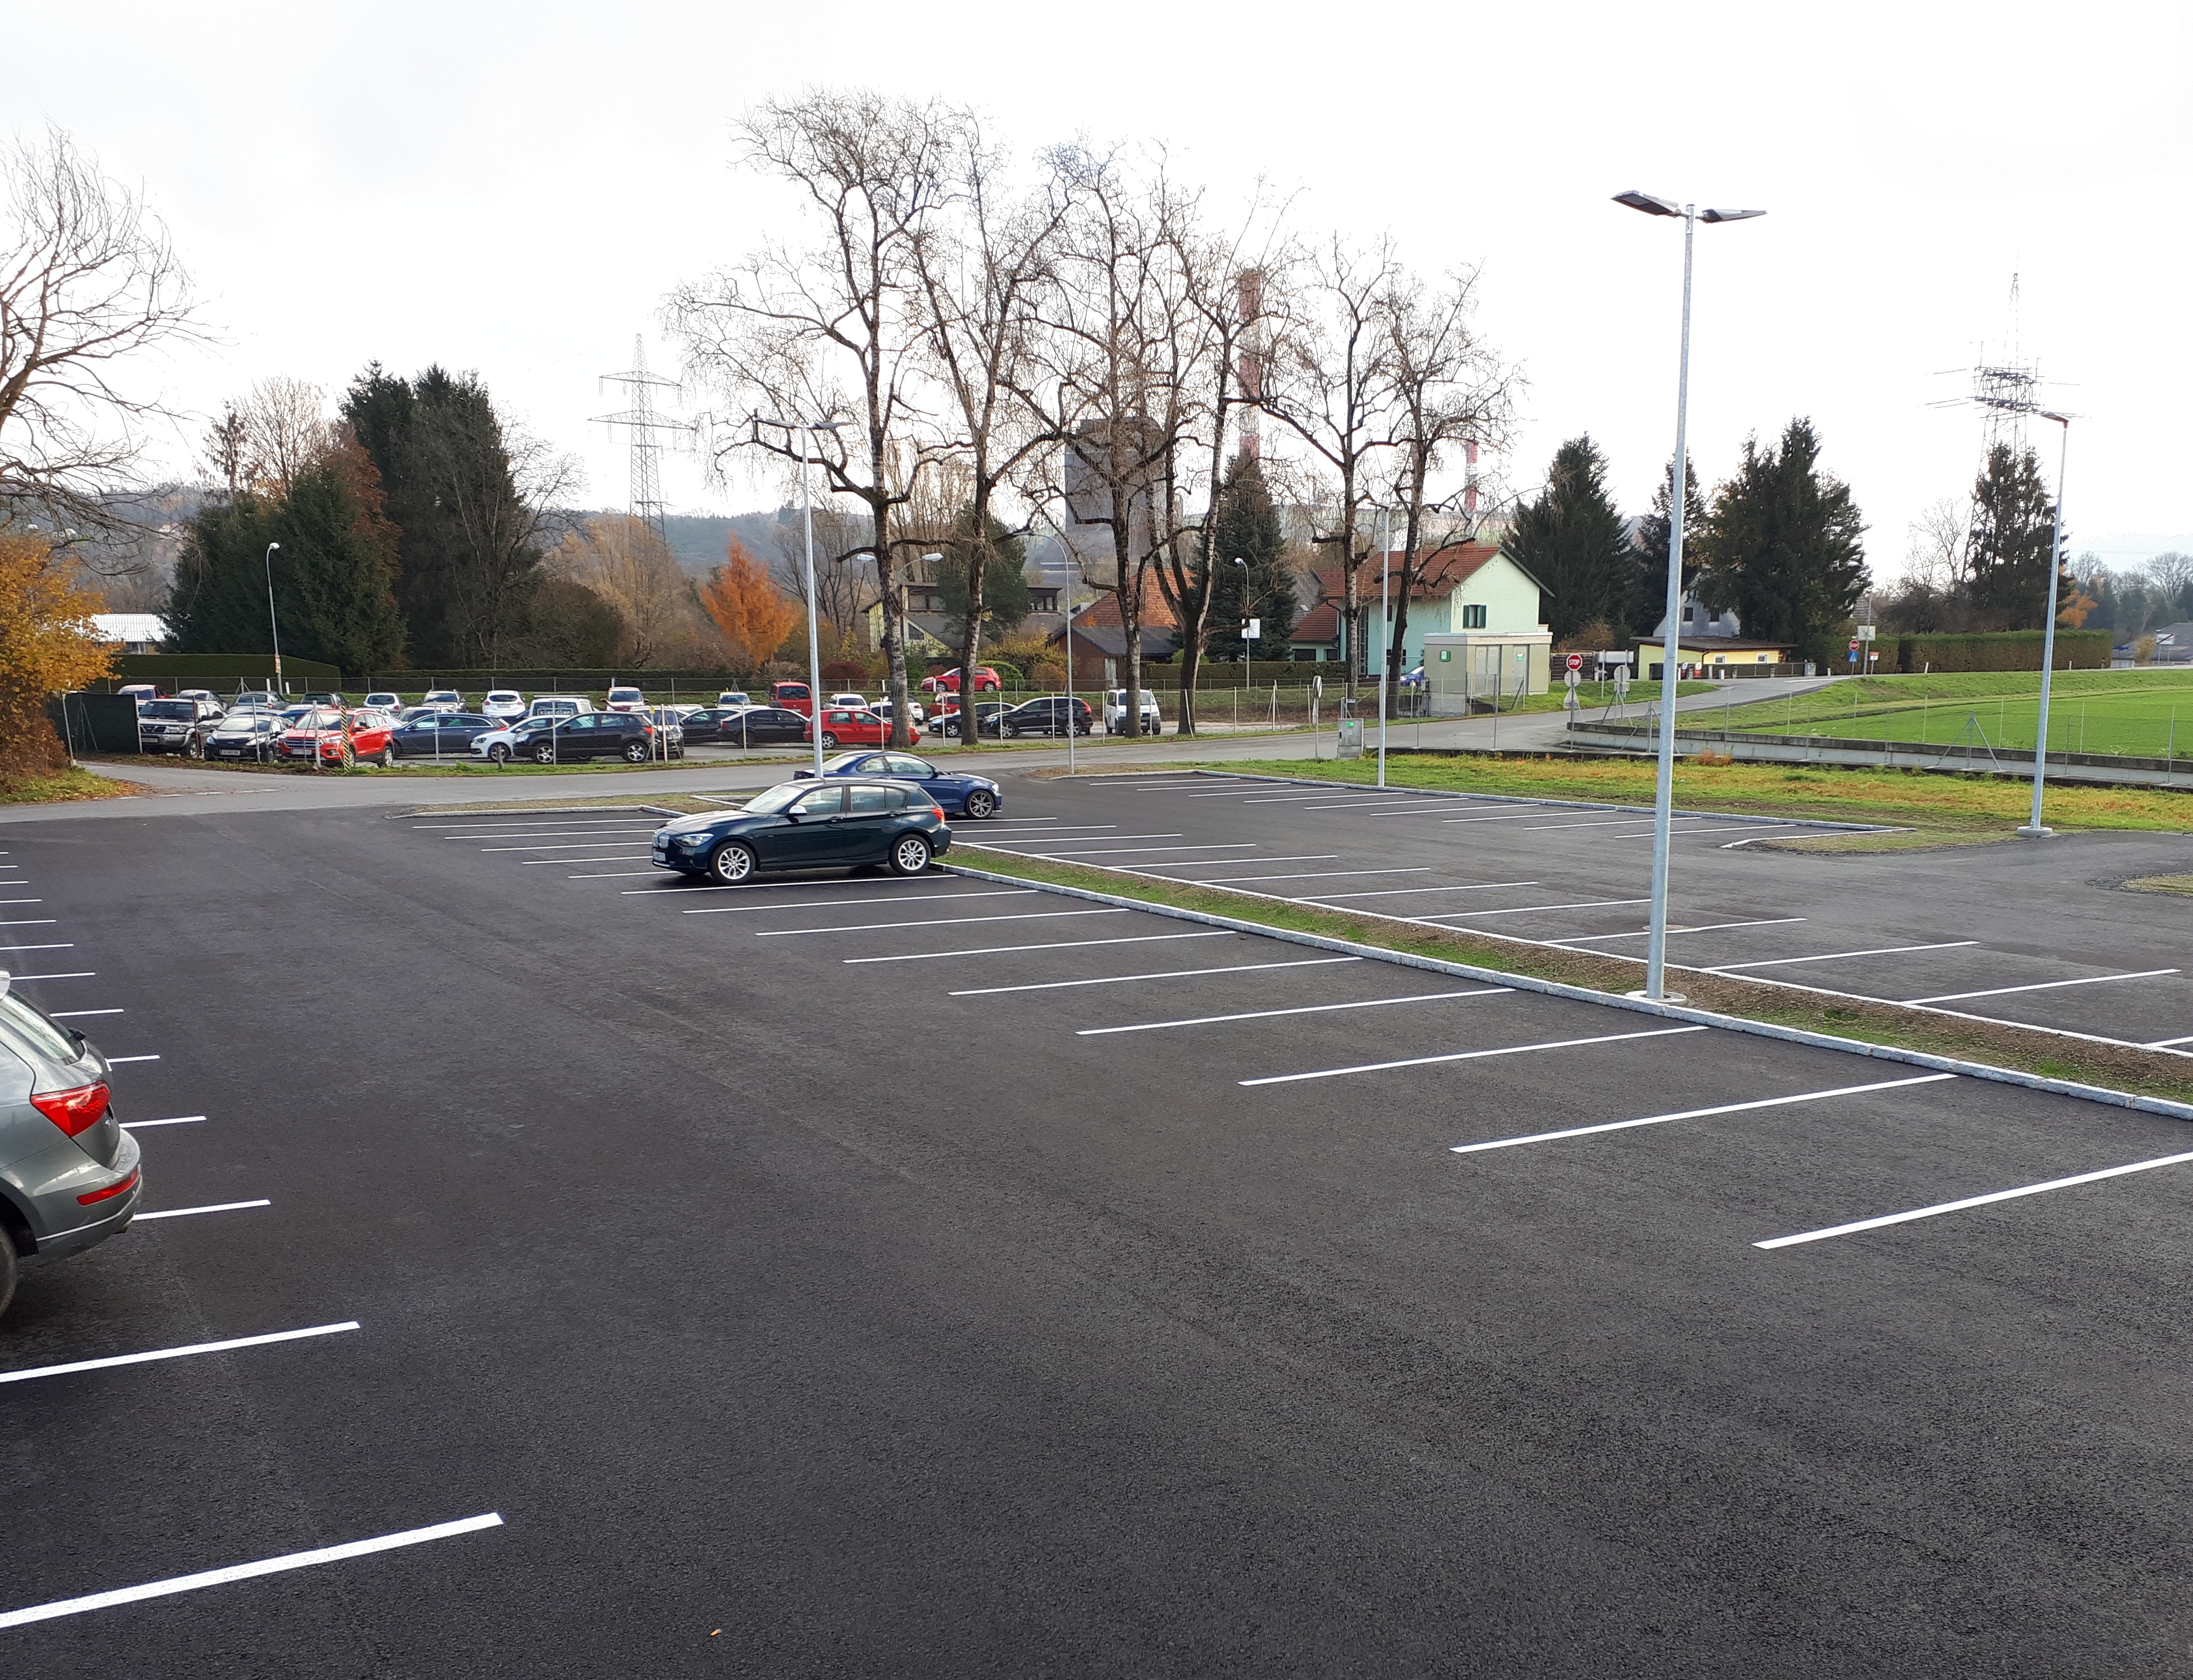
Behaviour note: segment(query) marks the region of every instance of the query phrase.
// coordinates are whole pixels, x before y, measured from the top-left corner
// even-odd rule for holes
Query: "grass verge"
[[[1690,1007],[1772,1025],[1951,1058],[2180,1103],[2193,1103],[2193,1060],[2033,1031],[2009,1024],[1958,1019],[1883,1003],[1825,996],[1795,988],[1684,970],[1678,983]],[[962,843],[969,866],[1020,879],[1068,886],[1539,980],[1618,994],[1635,989],[1641,978],[1639,966],[1560,948],[1501,940],[1463,931],[1433,929],[1360,912],[1314,909],[1237,889],[1150,880],[1082,866],[1016,857]]]
[[[0,790],[0,805],[12,805],[90,801],[144,795],[152,791],[140,785],[73,767],[62,771],[27,777]]]
[[[1913,771],[1734,763],[1709,765],[1686,759],[1676,766],[1674,798],[1679,809],[1894,826],[1916,831],[1921,839],[1853,836],[1835,849],[1876,849],[2002,837],[2027,818],[2030,786],[1984,779],[1967,780]],[[1650,806],[1654,797],[1655,766],[1652,760],[1499,757],[1459,753],[1389,758],[1387,786]],[[2193,831],[2193,793],[2154,788],[2064,786],[2048,790],[2045,819],[2058,830]],[[1208,769],[1363,784],[1375,780],[1375,767],[1368,762],[1238,761],[1202,765]],[[1818,849],[1822,842],[1808,837],[1797,849]]]
[[[2129,879],[2123,883],[2124,887],[2131,890],[2193,897],[2193,874],[2176,874]]]

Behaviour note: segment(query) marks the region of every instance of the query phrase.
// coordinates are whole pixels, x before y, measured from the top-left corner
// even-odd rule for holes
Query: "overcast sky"
[[[1699,231],[1691,421],[1693,454],[1709,483],[1726,474],[1744,437],[1810,414],[1865,516],[1876,575],[1899,569],[1915,512],[1971,485],[1981,436],[1956,373],[2005,346],[2012,274],[2022,277],[2019,347],[2076,415],[2066,503],[2074,551],[2193,545],[2187,471],[2189,196],[2187,9],[2183,4],[1518,5],[1511,8],[955,4],[384,3],[372,7],[112,0],[94,24],[59,6],[12,15],[0,86],[18,131],[55,123],[163,212],[206,299],[219,347],[140,371],[202,414],[272,372],[340,387],[371,357],[404,373],[432,363],[478,370],[507,411],[586,463],[591,505],[623,505],[627,457],[593,416],[622,404],[596,375],[627,366],[641,329],[659,366],[673,355],[655,326],[667,290],[737,255],[783,214],[783,199],[731,169],[729,120],[754,97],[850,83],[971,103],[1020,149],[1069,138],[1160,141],[1219,207],[1245,198],[1259,174],[1295,197],[1295,227],[1394,236],[1422,270],[1483,265],[1482,327],[1529,379],[1511,477],[1532,484],[1560,439],[1588,430],[1604,447],[1624,507],[1642,511],[1672,447],[1681,228],[1611,204],[1622,188],[1770,211],[1764,220]],[[730,511],[759,498],[670,462],[665,492],[679,510]]]

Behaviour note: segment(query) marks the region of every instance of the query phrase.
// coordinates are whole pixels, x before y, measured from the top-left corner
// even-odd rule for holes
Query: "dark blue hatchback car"
[[[823,763],[825,777],[884,777],[915,782],[946,811],[979,820],[993,816],[1002,807],[1003,797],[999,783],[984,777],[948,772],[920,757],[906,752],[868,751],[842,753]],[[796,778],[812,778],[812,771],[797,771]]]
[[[919,875],[950,845],[951,833],[942,810],[930,796],[908,783],[833,778],[782,783],[759,794],[741,809],[679,818],[666,825],[653,836],[651,858],[656,866],[729,884],[741,883],[764,870],[885,865],[897,875]]]

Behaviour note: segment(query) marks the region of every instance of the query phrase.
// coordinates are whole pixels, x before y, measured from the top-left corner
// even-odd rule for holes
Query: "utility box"
[[[1364,751],[1364,721],[1357,717],[1344,717],[1337,723],[1337,757],[1341,759],[1360,759]]]

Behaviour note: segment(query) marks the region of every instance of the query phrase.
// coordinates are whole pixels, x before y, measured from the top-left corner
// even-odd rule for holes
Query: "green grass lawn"
[[[2038,722],[2038,672],[2005,672],[1864,677],[1784,700],[1734,706],[1726,715],[1729,728],[1760,733],[1825,736],[1947,746],[1971,740],[1974,746],[2032,751]],[[2120,671],[2058,671],[2053,679],[2049,751],[2193,759],[2193,670],[2149,669]],[[1692,721],[1705,727],[1714,714],[1692,713]]]

